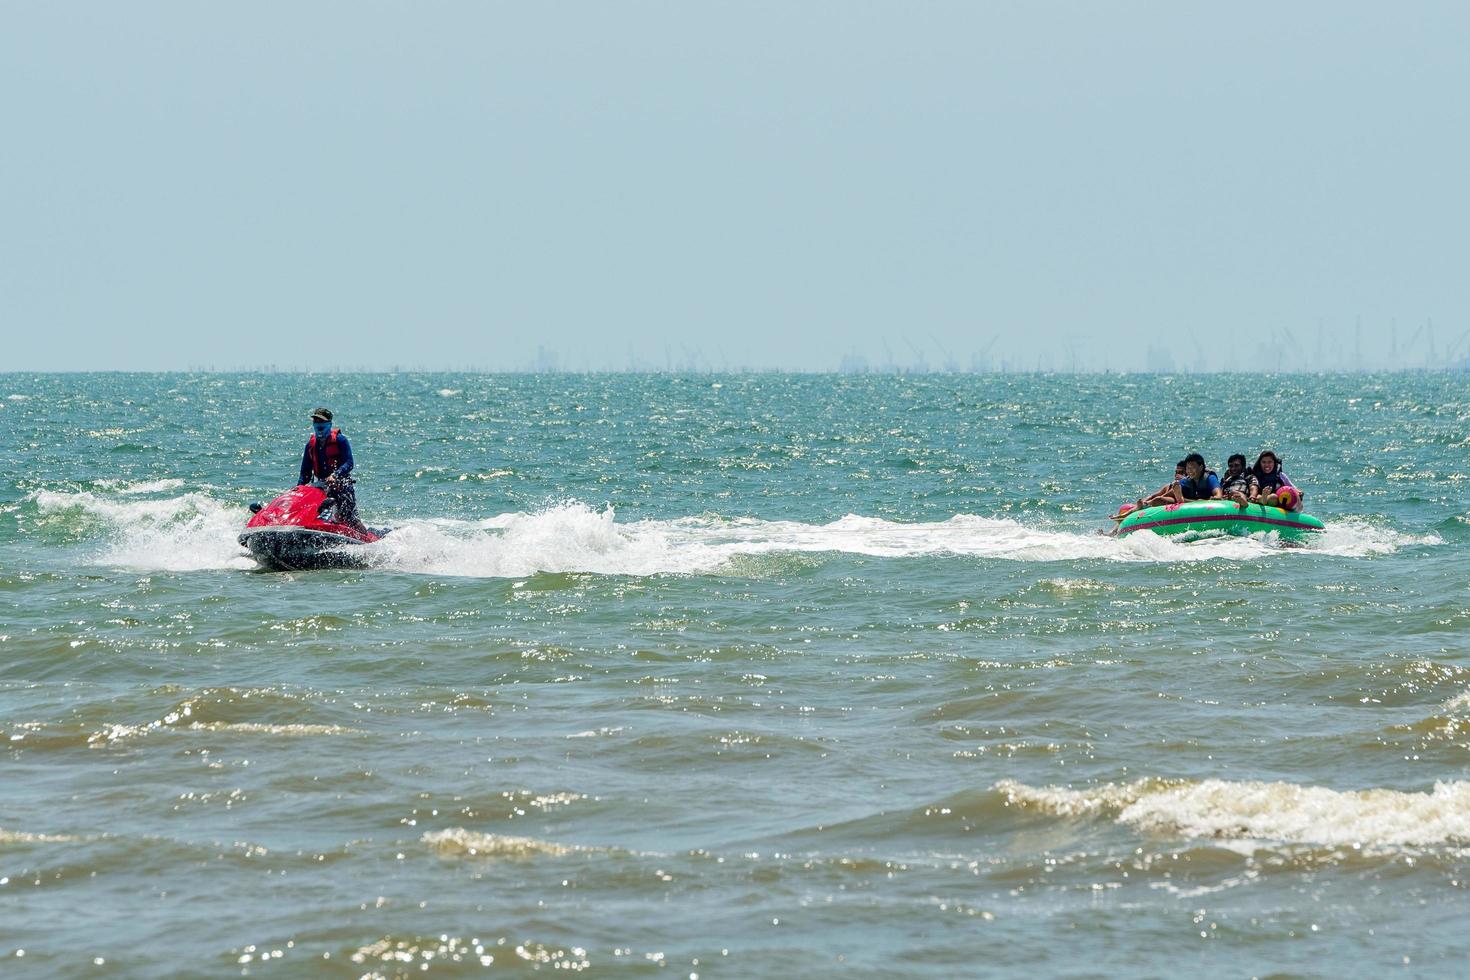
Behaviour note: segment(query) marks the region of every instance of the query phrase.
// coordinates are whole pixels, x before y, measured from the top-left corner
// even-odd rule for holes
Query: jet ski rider
[[[313,434],[305,446],[301,464],[298,486],[318,481],[324,486],[327,496],[336,506],[336,521],[361,532],[369,531],[357,516],[354,483],[350,475],[355,463],[348,440],[341,430],[332,426],[333,413],[325,407],[315,409],[311,415]]]

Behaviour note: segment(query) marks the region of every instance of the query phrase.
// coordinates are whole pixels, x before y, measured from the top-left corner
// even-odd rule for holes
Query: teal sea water
[[[1462,375],[1188,377],[946,376],[18,375],[0,375],[0,976],[487,976],[559,971],[686,977],[1208,974],[1456,975],[1470,954],[1470,462],[1470,379]],[[1302,549],[1264,537],[1192,541],[1100,535],[1112,506],[1165,482],[1179,456],[1275,448],[1329,532]],[[235,542],[248,505],[293,483],[311,407],[330,404],[356,450],[363,516],[396,527],[364,571],[261,573]]]

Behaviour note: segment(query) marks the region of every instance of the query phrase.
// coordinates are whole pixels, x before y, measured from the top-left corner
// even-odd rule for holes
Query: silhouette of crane
[[[1408,359],[1418,340],[1423,333],[1425,326],[1421,324],[1414,332],[1407,343],[1402,348],[1405,366],[1407,365]]]
[[[914,354],[916,359],[914,369],[915,373],[919,373],[924,374],[929,372],[927,357],[912,341],[905,337],[904,341]]]
[[[1447,351],[1445,355],[1445,361],[1447,365],[1453,367],[1454,357],[1461,347],[1470,336],[1470,330],[1466,330]]]
[[[939,349],[943,356],[943,370],[947,373],[958,373],[960,369],[958,363],[954,358],[949,350],[939,341],[937,337],[931,334],[930,339]]]
[[[971,372],[988,373],[993,369],[989,357],[991,351],[1001,335],[996,334],[977,352],[971,356]]]

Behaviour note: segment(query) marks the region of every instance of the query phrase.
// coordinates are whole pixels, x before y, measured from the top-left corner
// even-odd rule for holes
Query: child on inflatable
[[[1237,453],[1229,456],[1227,463],[1227,473],[1221,479],[1221,488],[1224,498],[1232,501],[1244,509],[1258,492],[1258,486],[1254,473],[1246,468],[1246,458],[1241,454]]]
[[[1139,498],[1136,504],[1123,504],[1116,513],[1110,516],[1110,520],[1119,521],[1129,513],[1154,506],[1159,506],[1176,502],[1175,491],[1179,481],[1184,477],[1185,469],[1185,460],[1180,460],[1176,465],[1173,481],[1165,485],[1152,494]]]
[[[1302,508],[1302,495],[1282,470],[1280,458],[1273,451],[1267,450],[1261,453],[1252,469],[1257,485],[1256,493],[1251,496],[1251,502],[1276,507],[1292,512],[1299,512]]]

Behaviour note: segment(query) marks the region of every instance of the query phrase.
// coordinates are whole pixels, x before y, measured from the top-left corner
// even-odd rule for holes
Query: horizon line
[[[512,368],[348,367],[327,371],[305,368],[282,368],[274,366],[236,367],[194,366],[183,368],[138,369],[28,369],[0,371],[0,378],[40,375],[224,375],[269,374],[312,376],[317,375],[401,375],[528,376],[604,376],[743,377],[773,375],[844,377],[1007,377],[1066,376],[1089,377],[1107,376],[1130,377],[1248,376],[1312,375],[1319,376],[1357,376],[1422,374],[1461,374],[1470,372],[1470,364],[1463,361],[1438,367],[1344,368],[1329,370],[1297,368],[1252,371],[1232,370],[1086,370],[993,370],[983,371],[904,368],[857,370],[766,367],[746,367],[726,370],[700,369],[683,370],[663,368],[612,368],[585,370]]]

